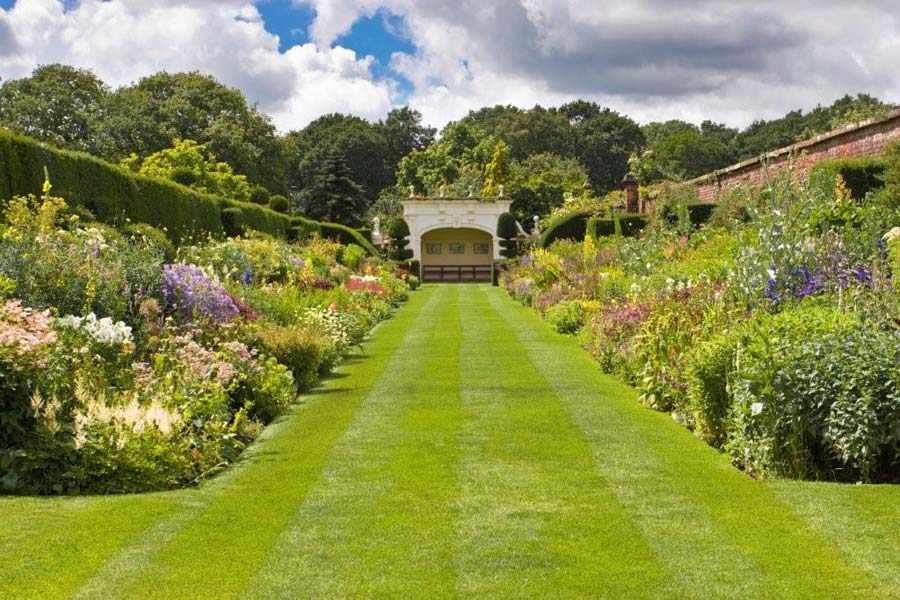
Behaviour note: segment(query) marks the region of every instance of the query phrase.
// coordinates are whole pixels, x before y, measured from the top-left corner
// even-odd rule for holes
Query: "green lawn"
[[[556,335],[530,311],[509,301],[496,287],[425,286],[395,318],[379,327],[364,352],[348,361],[333,378],[267,432],[235,469],[198,489],[135,496],[72,498],[0,498],[0,598],[277,597],[758,597],[791,598],[900,597],[900,487],[754,481],[732,468],[727,460],[663,414],[639,406],[634,390],[601,373],[574,340]]]

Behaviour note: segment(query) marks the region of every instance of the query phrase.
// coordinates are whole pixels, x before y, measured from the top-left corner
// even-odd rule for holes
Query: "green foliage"
[[[884,188],[879,192],[878,197],[879,202],[885,206],[897,210],[900,206],[900,142],[896,141],[892,141],[886,146],[883,156],[885,163],[885,168],[883,177],[884,183]]]
[[[333,240],[345,245],[354,244],[359,246],[366,250],[370,256],[379,256],[378,250],[361,234],[356,230],[338,223],[320,222],[317,227],[323,237]]]
[[[390,258],[399,262],[410,260],[413,255],[412,249],[407,248],[409,244],[410,229],[406,221],[400,217],[391,222],[388,230],[388,234],[390,238]]]
[[[238,208],[230,207],[222,210],[221,213],[222,224],[226,235],[233,237],[242,235],[246,229],[242,211]]]
[[[333,172],[335,158],[340,156],[343,163],[341,175],[353,184],[354,192],[362,198],[362,211],[386,187],[393,182],[389,156],[392,150],[378,126],[358,117],[338,114],[328,114],[315,120],[299,131],[290,132],[285,138],[285,146],[287,150],[289,180],[306,199],[316,196],[310,188],[317,188],[323,173]],[[319,219],[338,220],[333,216],[329,217],[307,213]]]
[[[174,140],[173,146],[155,153],[138,162],[134,155],[122,164],[143,175],[176,181],[200,192],[239,201],[251,201],[254,193],[262,196],[263,200],[255,203],[265,205],[268,197],[266,189],[259,185],[252,191],[245,175],[235,174],[227,163],[217,161],[216,157],[204,146],[192,140]]]
[[[279,194],[270,196],[268,204],[270,209],[278,213],[287,214],[290,210],[290,204],[288,198]]]
[[[321,235],[322,231],[321,224],[315,221],[301,217],[296,216],[291,218],[291,225],[289,233],[289,238],[293,241],[303,241],[315,235]]]
[[[522,160],[513,163],[507,193],[512,199],[511,212],[527,226],[534,216],[543,216],[562,204],[566,195],[576,195],[581,193],[588,180],[588,175],[584,167],[575,159],[548,153],[532,154]]]
[[[687,407],[692,416],[696,433],[712,446],[721,447],[726,440],[727,421],[732,401],[728,388],[733,382],[734,361],[741,341],[740,330],[736,333],[723,333],[699,341],[689,352],[686,362],[686,368],[688,384],[688,396]]]
[[[813,166],[812,171],[816,172],[824,171],[833,182],[839,175],[847,186],[854,200],[863,200],[868,193],[881,189],[884,185],[884,176],[887,162],[881,157],[866,157],[864,158],[834,159],[820,162]]]
[[[344,247],[340,257],[340,263],[349,269],[354,272],[358,271],[367,257],[367,252],[361,247],[355,244],[351,244]]]
[[[579,241],[584,239],[587,228],[587,222],[594,215],[594,211],[579,211],[570,214],[547,227],[542,233],[537,243],[538,247],[545,248],[557,240],[564,239]]]
[[[650,171],[655,173],[651,180],[667,179],[680,181],[690,179],[712,171],[731,163],[733,157],[728,148],[722,141],[714,137],[704,135],[696,128],[669,134],[657,140],[650,148],[652,152],[652,167]]]
[[[279,363],[288,367],[293,375],[294,381],[300,391],[305,391],[313,387],[319,379],[319,368],[322,363],[326,343],[320,334],[306,329],[293,326],[277,326],[267,328],[260,332],[259,339],[266,353],[276,358]]]
[[[101,126],[101,156],[116,162],[133,154],[143,158],[173,146],[176,140],[195,140],[220,160],[228,164],[234,172],[246,175],[250,183],[259,184],[276,193],[286,192],[286,164],[281,144],[269,117],[250,105],[238,89],[225,86],[210,76],[197,73],[160,73],[140,79],[136,84],[120,88],[111,95],[107,104],[108,113]]]
[[[250,228],[276,235],[284,235],[290,222],[287,217],[256,205],[225,200],[191,190],[172,181],[133,173],[85,154],[48,148],[30,139],[0,131],[0,192],[7,197],[41,193],[45,167],[53,183],[55,192],[66,199],[70,206],[87,208],[96,218],[111,224],[121,224],[129,220],[133,223],[145,223],[164,230],[174,242],[206,234],[222,235],[224,231],[220,214],[220,206],[239,208],[244,214],[245,224]]]
[[[518,255],[518,245],[516,239],[518,232],[515,218],[510,212],[504,212],[498,217],[497,236],[500,240],[499,244],[501,248],[500,253],[504,258],[512,258]]]
[[[570,300],[558,303],[547,309],[544,316],[558,333],[574,335],[584,326],[585,313],[581,302],[577,300]]]
[[[896,429],[899,403],[896,383],[900,356],[895,334],[886,332],[835,309],[809,305],[796,310],[758,319],[748,331],[747,342],[742,349],[734,386],[734,405],[728,449],[745,468],[756,473],[800,477],[874,481],[884,477],[895,478],[895,467],[900,451],[900,437]]]
[[[29,77],[4,82],[0,87],[0,126],[14,132],[33,137],[54,145],[75,150],[97,151],[99,142],[98,128],[105,116],[105,105],[110,89],[90,71],[59,64],[38,66]]]
[[[590,236],[596,240],[617,234],[617,222],[612,219],[596,217],[592,217],[587,221],[586,228],[586,236]]]
[[[634,237],[640,234],[642,230],[648,225],[648,216],[640,213],[628,213],[615,216],[615,223],[616,233],[626,237]]]
[[[499,194],[500,186],[507,184],[511,176],[511,167],[509,155],[509,147],[503,142],[496,143],[496,145],[490,161],[485,167],[485,183],[481,194],[486,197],[492,197]]]
[[[385,163],[391,167],[395,167],[403,157],[415,151],[423,150],[433,143],[436,132],[434,128],[422,125],[422,117],[420,112],[412,109],[408,106],[392,109],[383,121],[379,122],[376,127],[386,142],[388,151]],[[389,179],[393,180],[394,175],[391,171]]]
[[[253,203],[265,206],[270,204],[270,192],[264,187],[258,184],[256,185],[250,186],[248,196],[246,199]]]
[[[717,205],[713,203],[697,202],[685,204],[685,208],[687,209],[688,217],[692,225],[696,228],[698,228],[706,224],[711,218],[716,209]]]
[[[317,163],[317,170],[311,173],[309,183],[300,194],[301,202],[305,213],[308,217],[325,222],[335,222],[351,227],[361,225],[368,205],[364,189],[352,179],[346,157],[339,149],[333,149],[322,161]]]

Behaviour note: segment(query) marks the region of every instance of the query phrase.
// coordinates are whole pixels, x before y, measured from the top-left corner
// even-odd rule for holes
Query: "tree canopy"
[[[0,126],[12,131],[33,137],[61,147],[95,153],[99,153],[102,145],[99,129],[106,115],[106,103],[111,90],[89,70],[55,64],[42,66],[34,70],[30,77],[4,82],[0,87]]]
[[[123,166],[148,176],[170,179],[199,191],[242,201],[250,200],[251,189],[246,176],[234,173],[229,164],[217,160],[216,156],[203,145],[191,140],[176,140],[172,147],[157,152],[143,159],[134,154],[123,161]]]
[[[361,226],[368,206],[365,189],[353,180],[344,154],[337,148],[331,148],[317,164],[316,171],[309,174],[310,178],[300,195],[301,203],[306,215],[314,220],[339,223],[351,227]]]

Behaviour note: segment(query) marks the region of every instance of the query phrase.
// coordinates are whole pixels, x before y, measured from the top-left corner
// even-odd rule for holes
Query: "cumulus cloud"
[[[900,99],[900,74],[894,66],[900,47],[900,29],[894,0],[851,2],[838,1],[760,0],[752,3],[717,0],[688,0],[676,3],[665,0],[491,0],[303,0],[316,9],[317,17],[310,30],[319,47],[326,47],[350,28],[355,19],[383,8],[403,18],[417,52],[396,55],[391,66],[415,85],[411,100],[431,120],[439,123],[464,114],[469,107],[506,102],[528,106],[538,103],[553,104],[580,97],[596,100],[644,120],[671,118],[716,119],[742,126],[754,118],[779,116],[789,109],[826,103],[843,94],[865,91],[896,102]]]
[[[105,80],[118,86],[159,70],[201,70],[243,90],[249,99],[271,114],[281,130],[301,126],[325,112],[342,111],[377,120],[395,103],[409,101],[431,124],[442,125],[474,108],[492,104],[555,105],[578,98],[592,99],[643,121],[680,118],[698,122],[708,118],[742,126],[754,119],[776,117],[793,108],[811,108],[847,93],[866,92],[900,103],[900,73],[895,66],[900,50],[900,24],[894,0],[759,0],[752,2],[717,0],[495,0],[289,0],[295,4],[314,8],[315,17],[307,30],[313,42],[279,52],[278,38],[266,31],[255,3],[271,0],[84,0],[64,3],[57,0],[19,0],[10,11],[0,11],[0,78],[26,76],[38,63],[61,62],[92,68]],[[397,81],[373,78],[373,59],[334,45],[359,19],[375,15],[381,10],[399,18],[399,35],[411,41],[414,52],[394,54],[389,64],[393,77],[411,82],[411,92],[401,97]]]
[[[202,71],[242,90],[249,100],[273,116],[277,126],[283,130],[300,127],[324,113],[342,111],[373,119],[381,118],[391,107],[393,90],[391,83],[374,81],[370,73],[371,58],[361,57],[344,48],[318,48],[312,44],[294,47],[284,54],[278,51],[279,38],[267,32],[254,4],[240,0],[145,1],[141,0],[85,0],[68,7],[57,0],[19,0],[9,11],[0,11],[0,77],[6,79],[27,76],[36,65],[59,62],[93,69],[101,79],[117,87],[159,71]]]

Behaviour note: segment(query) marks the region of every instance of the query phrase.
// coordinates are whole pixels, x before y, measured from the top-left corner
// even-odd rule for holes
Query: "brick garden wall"
[[[900,139],[900,109],[884,117],[869,120],[837,130],[829,132],[793,145],[770,152],[763,158],[750,159],[691,180],[697,188],[699,199],[705,202],[714,202],[720,192],[739,185],[760,186],[764,180],[764,163],[767,163],[770,177],[786,167],[792,156],[795,176],[806,177],[814,164],[827,159],[864,157],[879,154],[890,140]]]

